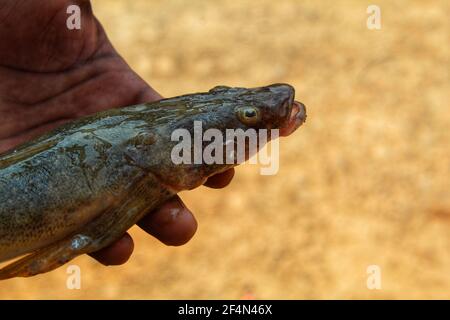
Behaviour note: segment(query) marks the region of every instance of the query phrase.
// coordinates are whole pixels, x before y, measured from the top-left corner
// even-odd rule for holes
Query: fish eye
[[[241,122],[247,125],[253,125],[257,124],[260,120],[260,113],[258,109],[254,107],[243,107],[238,109],[238,117]]]

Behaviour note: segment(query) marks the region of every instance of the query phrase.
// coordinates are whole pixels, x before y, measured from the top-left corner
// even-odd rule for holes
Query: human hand
[[[0,3],[0,83],[0,152],[6,151],[20,144],[74,119],[106,109],[160,100],[161,96],[135,73],[117,53],[107,38],[101,25],[92,13],[90,1],[84,0],[73,1],[61,0],[40,1],[36,0],[5,0]],[[149,214],[138,223],[141,228],[167,245],[180,245],[186,243],[196,231],[197,223],[194,217],[177,196]],[[115,265],[125,263],[131,255],[134,245],[130,234],[125,234],[119,241],[91,255],[105,265]],[[81,30],[70,30],[66,27],[67,7],[72,4],[77,4],[81,9]],[[233,169],[210,178],[204,185],[215,188],[227,186],[234,174]]]

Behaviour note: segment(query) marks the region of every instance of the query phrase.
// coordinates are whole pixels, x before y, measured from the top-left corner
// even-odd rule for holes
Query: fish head
[[[163,180],[176,191],[191,189],[203,184],[208,177],[236,166],[255,154],[267,141],[280,135],[285,136],[297,129],[306,120],[306,110],[303,104],[295,101],[295,91],[293,87],[287,84],[275,84],[267,86],[254,88],[243,88],[220,86],[214,88],[205,93],[193,94],[165,100],[161,103],[166,106],[166,124],[158,127],[159,154],[152,153],[155,172],[162,174]]]

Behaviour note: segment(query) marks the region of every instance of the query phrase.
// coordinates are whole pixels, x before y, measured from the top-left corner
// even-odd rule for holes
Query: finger
[[[110,265],[119,265],[123,264],[128,261],[132,253],[134,248],[134,244],[133,240],[129,234],[125,233],[122,238],[121,238],[107,247],[104,248],[96,252],[89,254],[92,257],[101,263],[107,266]]]
[[[230,184],[234,176],[235,172],[234,168],[232,168],[226,171],[215,175],[208,178],[204,185],[211,188],[223,188]]]
[[[166,245],[175,246],[183,245],[190,240],[197,230],[197,223],[193,215],[186,207],[178,196],[176,196],[154,211],[146,215],[138,224],[143,230],[157,238]]]

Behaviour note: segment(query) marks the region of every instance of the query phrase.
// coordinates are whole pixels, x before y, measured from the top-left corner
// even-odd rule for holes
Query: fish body
[[[0,262],[26,254],[27,256],[0,270],[0,279],[22,276],[29,276],[52,270],[79,255],[96,251],[112,243],[146,214],[172,197],[179,191],[192,189],[202,184],[210,176],[228,169],[236,164],[208,164],[202,163],[174,164],[171,155],[177,141],[173,141],[172,135],[175,130],[182,129],[194,135],[194,122],[201,122],[203,130],[216,129],[224,133],[226,129],[267,129],[297,127],[306,119],[305,106],[294,101],[294,89],[285,83],[268,86],[248,89],[220,86],[203,93],[192,94],[161,100],[156,102],[109,110],[76,120],[0,156]]]

